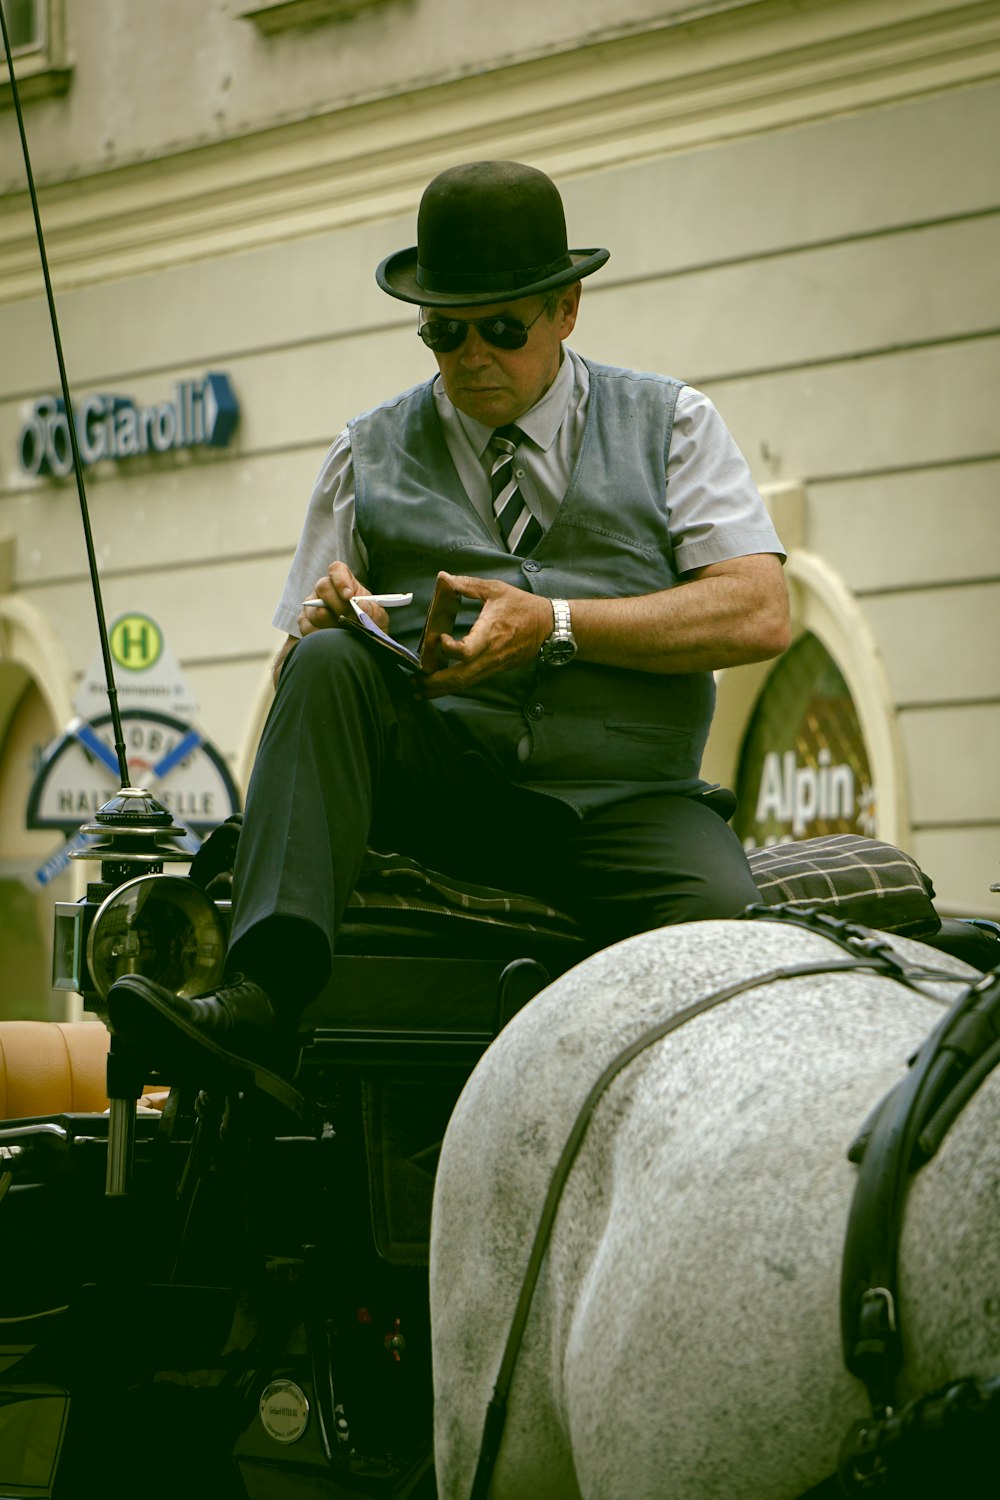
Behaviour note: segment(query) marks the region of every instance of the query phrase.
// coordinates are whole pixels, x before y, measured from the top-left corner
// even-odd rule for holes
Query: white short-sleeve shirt
[[[670,504],[663,525],[669,530],[678,571],[687,572],[735,557],[762,552],[784,553],[741,452],[709,397],[687,385],[679,390],[666,474]],[[524,436],[516,451],[519,488],[531,511],[546,529],[553,521],[569,485],[584,432],[591,391],[587,364],[568,347],[554,383],[517,424]],[[302,601],[311,596],[332,561],[343,561],[360,580],[366,582],[367,556],[355,524],[355,495],[349,430],[341,432],[326,455],[315,485],[292,566],[272,623],[279,629],[295,636]],[[432,389],[449,450],[471,504],[500,541],[491,503],[488,447],[493,430],[454,407],[439,376]]]

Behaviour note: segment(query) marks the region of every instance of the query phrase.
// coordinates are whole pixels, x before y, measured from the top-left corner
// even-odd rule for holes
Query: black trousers
[[[735,915],[758,896],[742,847],[727,823],[701,799],[653,792],[593,811],[583,818],[557,799],[510,785],[461,740],[435,705],[416,699],[407,675],[350,630],[329,629],[307,636],[286,659],[251,777],[234,878],[234,914],[229,967],[252,973],[280,995],[306,1003],[326,985],[335,937],[367,847],[408,854],[437,869],[479,883],[537,896],[578,918],[595,946],[669,923]]]

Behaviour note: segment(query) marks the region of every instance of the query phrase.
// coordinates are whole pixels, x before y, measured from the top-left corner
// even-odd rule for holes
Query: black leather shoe
[[[112,986],[106,1000],[111,1031],[137,1056],[172,1082],[198,1081],[207,1071],[234,1071],[250,1075],[257,1086],[297,1111],[302,1097],[290,1086],[298,1065],[300,1048],[295,1030],[278,1016],[268,994],[253,980],[238,974],[212,994],[192,998],[182,997],[141,975],[125,975]]]

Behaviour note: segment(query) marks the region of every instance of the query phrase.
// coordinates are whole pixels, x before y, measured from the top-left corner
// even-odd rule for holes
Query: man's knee
[[[302,685],[305,680],[351,678],[371,684],[382,681],[374,653],[356,633],[347,628],[331,628],[313,632],[302,638],[286,659],[279,676],[279,692],[285,684]]]
[[[258,760],[273,749],[289,764],[303,756],[320,754],[322,747],[343,749],[345,740],[372,748],[372,733],[385,737],[395,719],[396,708],[374,655],[362,640],[347,629],[331,628],[309,634],[291,651],[283,666],[258,752]]]

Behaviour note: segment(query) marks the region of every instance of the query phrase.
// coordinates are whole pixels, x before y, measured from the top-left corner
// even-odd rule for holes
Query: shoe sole
[[[248,1077],[256,1088],[300,1118],[308,1111],[307,1100],[287,1080],[259,1063],[228,1051],[168,1008],[155,993],[133,987],[127,980],[119,980],[108,994],[108,1012],[112,1034],[144,1056],[155,1058],[156,1073],[165,1075],[168,1082],[197,1084],[205,1081],[204,1071],[192,1073],[194,1064],[210,1064],[216,1074],[234,1074]],[[128,1003],[118,1007],[113,993],[120,987],[129,996]]]

